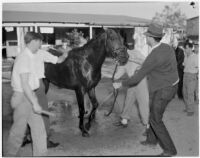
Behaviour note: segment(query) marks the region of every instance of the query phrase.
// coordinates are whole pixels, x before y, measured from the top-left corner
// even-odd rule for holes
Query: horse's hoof
[[[85,137],[89,137],[90,136],[88,132],[82,132],[82,136]]]
[[[90,123],[86,123],[85,126],[86,130],[89,130],[91,126]]]

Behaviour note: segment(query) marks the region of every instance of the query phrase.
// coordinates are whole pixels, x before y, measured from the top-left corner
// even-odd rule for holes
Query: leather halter
[[[120,49],[120,47],[116,49],[112,48],[111,52],[112,58],[117,60],[118,62],[120,58],[119,59],[120,55],[121,50],[122,51],[126,51],[126,47],[124,46],[122,47]],[[107,36],[107,31],[105,31],[105,49],[107,45],[108,34]]]

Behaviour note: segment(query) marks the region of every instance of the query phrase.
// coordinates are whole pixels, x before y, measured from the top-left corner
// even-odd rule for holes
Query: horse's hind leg
[[[90,113],[88,123],[86,125],[86,129],[89,130],[91,126],[91,121],[94,120],[96,112],[96,110],[98,107],[98,102],[96,98],[95,92],[95,88],[92,88],[88,93],[88,94],[93,106],[92,105],[92,109]]]
[[[79,109],[79,116],[80,120],[79,123],[79,127],[82,133],[82,136],[87,137],[89,136],[89,134],[85,128],[84,123],[84,116],[85,112],[84,105],[84,95],[80,89],[76,89],[78,90],[75,90],[76,95]]]

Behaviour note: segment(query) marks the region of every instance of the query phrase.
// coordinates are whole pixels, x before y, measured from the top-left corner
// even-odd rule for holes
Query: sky
[[[4,10],[27,11],[34,11],[57,12],[71,13],[94,14],[100,14],[121,15],[125,15],[135,17],[143,18],[147,19],[151,19],[155,16],[156,12],[161,13],[164,8],[165,5],[172,5],[172,3],[178,2],[181,12],[185,14],[187,18],[191,18],[199,15],[199,4],[197,0],[193,2],[195,2],[195,8],[193,8],[190,4],[191,0],[179,1],[178,0],[174,1],[149,1],[125,1],[113,1],[107,2],[88,1],[83,3],[82,1],[74,2],[74,3],[65,0],[65,3],[61,1],[59,2],[61,3],[57,3],[54,1],[50,1],[55,3],[49,3],[46,1],[30,1],[25,1],[29,3],[24,3],[24,1],[11,0],[12,1],[6,0],[7,1],[4,0],[2,4],[2,8],[4,12]]]

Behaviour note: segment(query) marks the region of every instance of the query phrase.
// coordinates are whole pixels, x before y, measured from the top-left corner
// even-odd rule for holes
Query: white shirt
[[[188,56],[185,56],[183,64],[184,66],[184,72],[189,73],[198,73],[198,55],[193,53],[192,55],[191,53],[191,55],[187,57]]]
[[[34,56],[32,52],[27,48],[25,48],[23,52],[19,54],[15,60],[15,61],[12,74],[11,81],[11,86],[12,86],[14,91],[24,92],[21,81],[20,75],[25,73],[29,73],[28,83],[31,89],[34,90],[38,88],[39,88],[39,79],[36,72],[37,70],[35,66],[34,60]]]
[[[44,78],[45,78],[44,71],[45,73],[44,66],[44,62],[48,62],[51,63],[56,64],[58,60],[58,57],[53,55],[48,52],[44,50],[42,50],[40,49],[35,55],[34,53],[35,63],[36,65],[35,66],[37,71],[37,75],[39,79]]]
[[[162,43],[160,41],[159,43],[155,45],[152,47],[151,48],[150,53]]]

